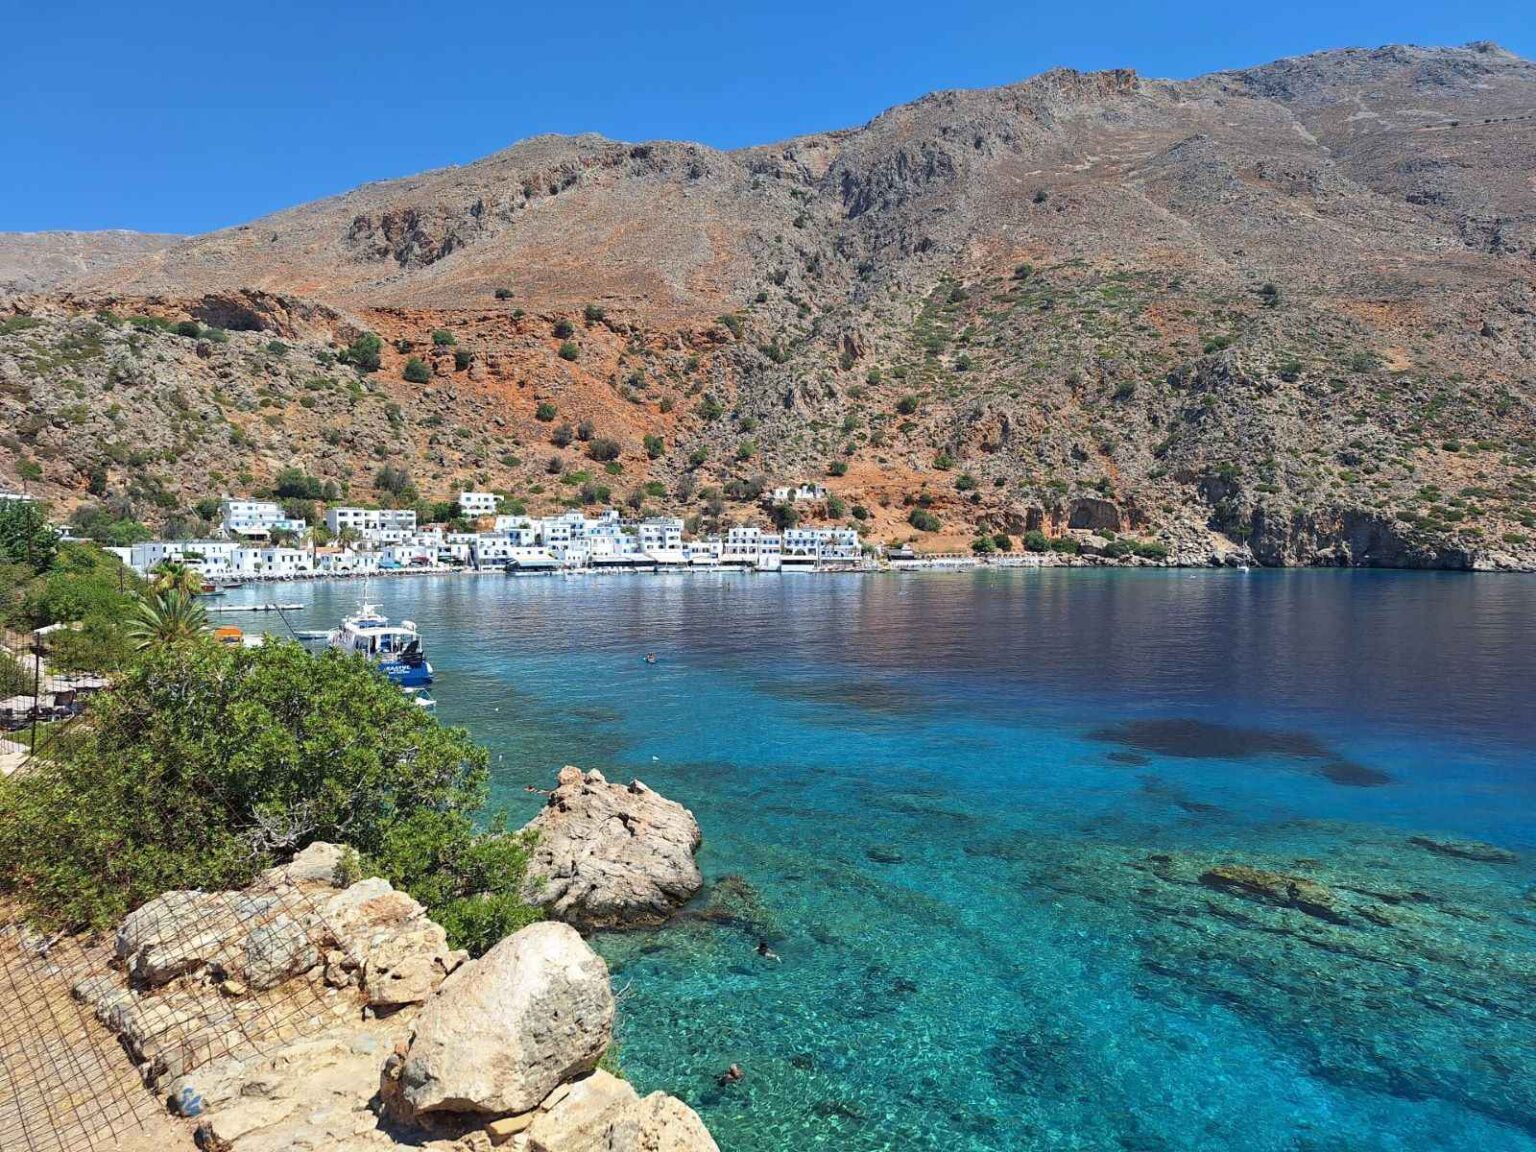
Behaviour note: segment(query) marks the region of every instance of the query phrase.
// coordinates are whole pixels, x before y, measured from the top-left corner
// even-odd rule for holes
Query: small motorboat
[[[329,635],[329,647],[364,656],[375,664],[391,681],[404,687],[421,687],[432,683],[433,669],[424,656],[421,638],[414,622],[408,620],[392,623],[378,611],[378,606],[363,602],[356,613],[343,619],[341,625]]]

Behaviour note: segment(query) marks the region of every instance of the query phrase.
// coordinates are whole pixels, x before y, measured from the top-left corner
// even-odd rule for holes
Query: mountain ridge
[[[1065,529],[1074,502],[1101,498],[1184,557],[1246,551],[1267,562],[1439,562],[1528,566],[1536,274],[1536,65],[1479,41],[1461,48],[1339,49],[1179,81],[1057,68],[1006,87],[935,92],[849,128],[729,151],[685,143],[539,135],[467,164],[376,183],[68,277],[12,307],[65,319],[99,306],[184,317],[315,344],[314,357],[370,328],[390,342],[371,385],[406,415],[395,429],[424,486],[499,485],[536,506],[578,496],[541,477],[585,473],[580,439],[554,445],[534,409],[546,403],[622,443],[621,485],[640,503],[714,520],[753,511],[696,494],[753,478],[800,479],[822,472],[878,539],[902,537],[914,500],[936,507],[947,527],[933,541],[964,544],[975,534]],[[287,460],[365,489],[367,461],[330,443],[338,414],[299,409],[284,395],[285,436],[247,456],[256,482]],[[399,373],[414,354],[436,374],[426,388],[402,388]],[[215,404],[203,416],[223,429],[248,423],[236,408]],[[1353,520],[1370,521],[1378,542],[1349,539]],[[640,451],[646,436],[673,444],[661,458]],[[233,372],[271,375],[249,352]],[[429,336],[451,328],[457,357]],[[531,457],[557,447],[561,468]]]

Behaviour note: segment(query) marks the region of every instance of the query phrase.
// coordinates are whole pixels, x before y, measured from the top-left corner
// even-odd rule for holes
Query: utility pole
[[[31,720],[31,755],[35,756],[37,747],[38,723],[38,718],[40,707],[40,662],[42,646],[41,638],[34,635],[33,642],[34,666],[34,696]]]

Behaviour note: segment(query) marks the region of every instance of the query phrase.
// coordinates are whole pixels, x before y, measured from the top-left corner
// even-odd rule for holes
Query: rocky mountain
[[[728,153],[684,143],[538,137],[471,164],[368,186],[254,222],[57,277],[0,307],[0,401],[13,428],[0,457],[50,494],[192,529],[195,496],[263,484],[293,464],[358,499],[390,498],[373,485],[384,462],[405,466],[420,493],[441,496],[461,485],[497,487],[532,510],[609,499],[715,522],[778,514],[758,502],[763,484],[820,478],[835,496],[814,515],[858,523],[876,540],[969,548],[974,537],[1093,529],[1098,547],[1127,535],[1189,561],[1250,554],[1261,562],[1536,567],[1536,66],[1491,45],[1334,51],[1181,82],[1056,70],[1001,89],[936,93],[856,128]],[[365,331],[384,338],[380,369],[361,373],[333,357]]]
[[[120,230],[90,232],[63,231],[22,233],[0,233],[0,292],[26,292],[39,290],[124,263],[136,261],[165,249],[182,238],[174,235],[149,234]]]

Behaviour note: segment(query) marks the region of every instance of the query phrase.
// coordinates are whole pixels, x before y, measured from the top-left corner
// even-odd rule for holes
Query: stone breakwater
[[[713,1152],[717,1147],[696,1113],[664,1092],[645,1097],[597,1065],[612,1042],[614,1000],[606,964],[567,923],[536,923],[504,939],[477,961],[449,947],[445,933],[413,899],[377,877],[343,884],[344,849],[321,842],[237,892],[169,891],[128,915],[117,932],[112,967],[76,982],[73,992],[120,1039],[149,1087],[195,1125],[198,1145],[209,1152],[355,1152],[402,1147],[467,1152],[498,1146],[540,1152]],[[636,782],[624,788],[568,767],[540,820],[542,869],[557,911],[586,924],[656,923],[700,886],[691,855],[700,837],[691,814]]]

